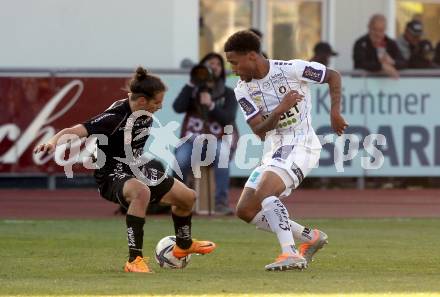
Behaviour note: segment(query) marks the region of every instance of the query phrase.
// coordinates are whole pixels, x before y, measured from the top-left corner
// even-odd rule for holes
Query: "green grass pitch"
[[[329,235],[329,245],[317,254],[315,261],[305,271],[265,272],[264,265],[274,260],[280,250],[275,235],[261,231],[236,219],[208,219],[196,218],[193,222],[193,237],[214,240],[219,246],[213,254],[204,256],[193,256],[190,264],[184,270],[166,270],[159,267],[153,259],[154,246],[161,237],[173,234],[172,220],[167,218],[147,218],[144,241],[144,254],[150,257],[155,274],[149,275],[125,273],[121,269],[126,259],[125,220],[121,218],[105,220],[42,220],[26,221],[0,220],[0,296],[215,296],[420,296],[440,296],[440,219],[305,220],[301,222],[313,227],[318,226]]]

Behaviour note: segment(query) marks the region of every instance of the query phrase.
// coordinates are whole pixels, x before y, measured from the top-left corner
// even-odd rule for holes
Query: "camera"
[[[211,93],[212,89],[212,87],[210,87],[210,83],[214,82],[214,76],[212,70],[208,67],[202,64],[198,64],[191,69],[190,74],[190,80],[193,85],[197,88],[197,93],[203,92],[207,91],[207,92]]]

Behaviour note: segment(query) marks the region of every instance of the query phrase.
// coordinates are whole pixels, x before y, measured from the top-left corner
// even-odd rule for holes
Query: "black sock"
[[[145,223],[145,219],[143,218],[127,214],[126,217],[127,233],[129,253],[129,262],[133,261],[137,256],[141,256],[142,258],[143,236],[144,234],[143,227]]]
[[[173,219],[176,238],[176,242],[177,246],[183,249],[187,249],[191,246],[192,242],[191,235],[191,221],[192,215],[186,216],[187,217],[182,217],[178,216],[173,213],[172,214],[172,219]]]

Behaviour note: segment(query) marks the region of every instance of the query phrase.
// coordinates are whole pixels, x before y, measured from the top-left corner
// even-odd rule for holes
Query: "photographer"
[[[237,103],[233,90],[225,85],[226,78],[224,65],[224,61],[221,55],[214,53],[209,53],[201,60],[200,64],[194,67],[191,71],[191,79],[189,83],[185,85],[173,103],[174,110],[178,113],[186,113],[182,126],[181,137],[188,135],[193,135],[190,139],[176,149],[176,158],[183,173],[184,181],[186,181],[191,169],[191,156],[194,140],[198,134],[212,134],[218,139],[216,155],[214,163],[215,179],[216,184],[215,199],[216,202],[215,211],[221,214],[233,214],[228,205],[229,175],[229,168],[219,168],[219,154],[225,125],[233,125],[233,140],[231,146],[232,150],[235,147],[238,137],[235,121],[237,107]]]

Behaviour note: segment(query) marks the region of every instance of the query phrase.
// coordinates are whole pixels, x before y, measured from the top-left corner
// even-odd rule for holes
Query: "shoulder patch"
[[[317,82],[321,82],[323,74],[323,70],[316,69],[310,66],[306,66],[302,75],[303,78],[306,78]]]
[[[241,107],[244,111],[246,115],[247,116],[248,116],[255,112],[256,110],[254,106],[243,97],[244,98],[239,99],[238,101]]]

